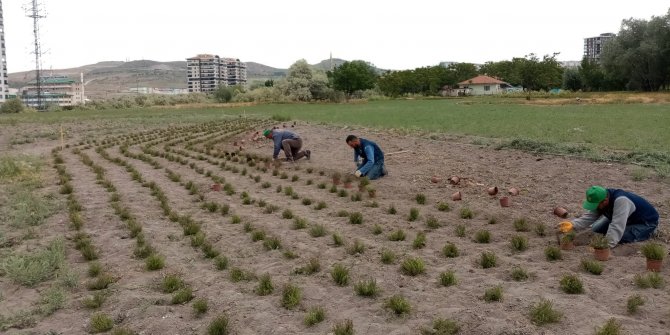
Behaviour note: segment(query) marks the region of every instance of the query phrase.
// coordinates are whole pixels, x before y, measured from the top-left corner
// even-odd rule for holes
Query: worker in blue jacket
[[[629,243],[647,240],[657,232],[659,221],[659,215],[655,208],[645,199],[633,193],[619,189],[611,189],[600,186],[593,186],[586,190],[586,199],[583,203],[583,207],[589,212],[572,221],[573,227],[578,230],[591,227],[592,231],[605,235],[609,243],[609,248],[614,248],[620,243]]]
[[[353,174],[358,177],[365,176],[372,180],[385,176],[387,172],[384,165],[384,156],[383,152],[378,145],[374,142],[363,138],[359,138],[353,134],[346,137],[346,143],[352,148],[354,149],[354,160],[357,169]],[[359,158],[362,158],[362,162],[359,162]]]
[[[286,129],[281,130],[279,129],[267,129],[263,131],[263,136],[274,141],[273,159],[277,160],[281,149],[284,151],[286,157],[286,161],[293,162],[303,157],[309,160],[311,156],[311,150],[301,150],[303,143],[301,137],[297,134]]]

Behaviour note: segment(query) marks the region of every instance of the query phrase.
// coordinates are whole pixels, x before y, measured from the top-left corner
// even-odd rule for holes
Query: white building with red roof
[[[491,95],[504,93],[507,88],[513,86],[508,83],[492,77],[484,75],[479,75],[475,77],[458,83],[460,88],[469,89],[469,94],[476,95]]]

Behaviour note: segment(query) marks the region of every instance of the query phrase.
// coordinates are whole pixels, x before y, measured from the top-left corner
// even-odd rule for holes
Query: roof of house
[[[473,78],[457,83],[460,85],[481,84],[508,84],[505,82],[489,76],[484,75],[480,75]]]

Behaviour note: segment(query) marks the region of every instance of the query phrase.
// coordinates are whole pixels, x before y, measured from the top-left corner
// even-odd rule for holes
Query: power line
[[[47,17],[43,13],[37,0],[32,0],[29,8],[26,8],[27,16],[28,17],[33,19],[34,48],[35,61],[36,83],[37,96],[36,97],[36,108],[39,110],[45,109],[42,103],[41,70],[41,49],[39,33],[39,19]]]

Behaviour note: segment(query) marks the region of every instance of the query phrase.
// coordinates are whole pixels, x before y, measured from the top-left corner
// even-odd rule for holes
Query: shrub
[[[483,299],[487,302],[497,301],[501,301],[502,299],[503,291],[502,287],[499,285],[492,288],[487,289],[485,292]]]
[[[481,254],[480,263],[481,266],[486,269],[487,268],[495,267],[497,264],[497,258],[495,254],[495,253],[486,251],[488,252],[484,252]]]
[[[234,267],[230,269],[230,277],[232,282],[238,282],[244,280],[250,280],[252,276],[248,273],[239,268],[235,267]]]
[[[637,313],[640,306],[644,305],[645,301],[640,295],[634,295],[630,297],[629,297],[627,301],[627,310],[629,314],[633,314]]]
[[[90,290],[100,290],[105,289],[111,284],[115,282],[115,280],[111,275],[107,274],[102,274],[88,282],[86,286]]]
[[[266,238],[266,234],[265,231],[261,230],[256,230],[251,233],[251,238],[253,242],[255,242],[263,240]]]
[[[489,243],[490,241],[490,232],[486,230],[480,230],[482,231],[478,231],[475,235],[475,241],[478,243]]]
[[[192,305],[193,306],[194,314],[199,317],[200,316],[204,314],[208,311],[208,303],[207,299],[203,298],[199,298],[194,301]]]
[[[307,311],[307,313],[304,320],[304,324],[311,327],[312,326],[321,322],[325,320],[325,310],[321,307],[314,307]]]
[[[163,278],[160,285],[161,291],[165,293],[172,293],[176,291],[184,286],[184,282],[183,281],[178,275],[174,274],[168,274],[163,277]]]
[[[327,232],[324,226],[320,224],[315,224],[310,227],[310,231],[309,232],[312,237],[321,237],[326,235],[328,233]]]
[[[421,232],[419,232],[415,238],[412,245],[414,249],[420,249],[426,246],[426,237],[425,233]]]
[[[26,286],[31,287],[52,277],[57,269],[61,267],[65,258],[64,242],[59,239],[52,242],[46,249],[28,254],[18,254],[7,256],[0,262],[0,269],[7,277],[20,284]]]
[[[255,291],[259,296],[263,296],[271,294],[274,290],[274,287],[272,283],[271,278],[269,274],[265,274],[260,277],[259,283]]]
[[[95,292],[92,296],[88,296],[82,300],[82,304],[85,308],[92,309],[96,309],[100,307],[105,301],[108,295],[104,292]]]
[[[553,261],[560,260],[562,259],[562,255],[561,251],[558,247],[554,246],[549,246],[544,249],[546,259],[549,261]]]
[[[640,288],[654,288],[659,289],[664,286],[664,282],[663,278],[659,273],[655,272],[650,272],[645,275],[641,275],[639,274],[635,275],[634,280],[635,284]]]
[[[391,206],[387,209],[387,213],[391,215],[393,215],[397,214],[397,211],[394,205],[389,205]]]
[[[336,246],[342,246],[344,243],[343,237],[338,233],[334,233],[332,234],[333,244]]]
[[[452,270],[440,273],[439,281],[442,286],[452,286],[458,283],[454,272]]]
[[[100,263],[96,262],[93,262],[89,264],[88,273],[89,277],[97,277],[102,271],[102,266]]]
[[[44,291],[40,295],[40,305],[39,310],[43,315],[47,316],[52,314],[56,311],[64,307],[66,300],[66,295],[63,289],[56,286],[52,286],[52,287]]]
[[[212,320],[207,329],[207,334],[210,335],[227,335],[229,334],[228,325],[228,319],[225,315],[221,315]]]
[[[404,261],[401,266],[402,272],[407,275],[414,276],[421,274],[425,272],[425,265],[422,259],[417,257],[418,258],[409,258]]]
[[[560,281],[560,287],[565,293],[572,294],[578,294],[583,293],[583,286],[581,280],[575,275],[565,275]]]
[[[381,253],[381,259],[382,263],[387,264],[393,264],[395,261],[396,256],[394,252],[390,250],[386,249],[383,249]]]
[[[363,217],[361,213],[359,212],[353,212],[349,214],[349,223],[352,224],[362,224],[363,222]]]
[[[610,318],[601,328],[597,329],[596,334],[597,335],[616,335],[620,334],[621,329],[621,325],[616,319],[612,318]]]
[[[113,322],[112,318],[107,315],[103,313],[96,313],[91,316],[90,323],[91,332],[95,333],[99,333],[104,332],[111,330],[113,326]]]
[[[535,234],[542,237],[546,235],[546,227],[543,223],[539,223],[535,225]]]
[[[287,219],[291,219],[293,218],[293,214],[291,210],[289,209],[285,209],[282,213],[282,218]]]
[[[380,291],[378,287],[375,279],[368,279],[360,281],[354,285],[354,289],[359,296],[370,297],[376,297]]]
[[[526,237],[521,235],[517,235],[512,237],[511,242],[511,246],[513,250],[521,252],[527,250],[528,246],[528,241]]]
[[[559,321],[562,317],[562,313],[555,310],[551,301],[542,298],[538,303],[531,306],[530,315],[531,322],[539,326],[550,323],[555,323]]]
[[[338,211],[336,215],[339,217],[349,217],[350,215],[350,213],[345,210],[342,210]]]
[[[431,229],[436,229],[440,227],[441,226],[438,220],[433,216],[427,216],[426,219],[426,226]]]
[[[220,256],[215,257],[214,260],[215,267],[219,270],[225,270],[228,266],[229,261],[228,261],[227,257],[219,255]]]
[[[465,237],[466,233],[466,228],[464,225],[460,224],[455,227],[455,232],[456,236],[461,237]]]
[[[282,293],[282,306],[288,309],[292,309],[299,305],[302,295],[300,288],[289,283],[284,286]]]
[[[416,203],[423,205],[426,203],[426,196],[424,194],[420,193],[415,196]]]
[[[173,304],[183,304],[193,299],[192,289],[189,287],[184,287],[176,291],[172,297],[171,302]]]
[[[443,248],[443,255],[448,258],[453,258],[459,256],[459,251],[457,247],[454,243],[448,242]]]
[[[588,272],[595,275],[600,275],[602,272],[604,267],[602,263],[596,260],[582,259],[581,262],[581,268]]]
[[[591,240],[590,245],[595,249],[605,249],[609,248],[609,243],[606,237],[605,236],[600,234],[595,234]]]
[[[516,281],[524,281],[528,279],[529,275],[525,269],[519,266],[515,266],[512,270],[511,273],[511,278]]]
[[[237,224],[241,223],[241,218],[237,215],[233,215],[231,218],[231,224]]]
[[[530,228],[525,218],[518,218],[520,219],[516,219],[513,223],[515,230],[519,232],[526,232],[530,230]]]
[[[297,274],[301,274],[310,275],[320,271],[321,267],[320,262],[318,258],[311,258],[308,263],[304,266],[294,270],[293,273]]]
[[[408,217],[408,221],[412,222],[417,220],[419,216],[419,210],[416,208],[411,208],[410,211],[410,213]]]
[[[302,200],[302,204],[306,206],[308,206],[312,204],[312,199],[307,198],[303,198]]]
[[[653,260],[663,260],[667,252],[664,247],[660,244],[653,242],[648,242],[643,244],[640,250],[644,256],[648,259]]]
[[[292,227],[293,229],[297,230],[306,228],[307,224],[307,220],[303,218],[298,218],[297,216],[294,220]]]
[[[389,240],[392,241],[404,241],[406,236],[403,230],[402,229],[398,229],[390,234],[389,236]]]
[[[316,204],[318,205],[315,205],[314,209],[317,210],[321,210],[327,208],[327,205],[325,201],[321,201]]]
[[[447,212],[451,210],[451,209],[448,203],[442,202],[441,202],[437,204],[437,207],[438,211]]]
[[[364,253],[365,249],[365,244],[358,239],[355,239],[353,244],[350,247],[348,251],[351,255],[360,254]]]
[[[465,219],[472,219],[474,216],[474,212],[470,209],[467,207],[463,207],[460,211],[460,218]]]
[[[383,232],[383,228],[380,225],[376,224],[375,224],[372,229],[372,233],[375,235],[378,235],[382,233]]]
[[[334,335],[354,335],[354,331],[353,324],[352,320],[346,319],[348,320],[342,321],[344,322],[339,322],[334,326],[332,330]]]
[[[281,249],[281,242],[279,238],[277,237],[269,237],[271,238],[266,238],[263,243],[264,247],[268,250],[276,250]]]
[[[147,270],[152,271],[158,270],[163,268],[165,265],[165,260],[163,256],[154,253],[148,257],[147,258],[145,262],[146,268]]]
[[[339,286],[344,286],[348,285],[349,279],[349,269],[344,266],[340,264],[335,264],[332,270],[331,271],[331,276],[335,283]]]
[[[385,308],[389,309],[396,315],[401,315],[409,313],[411,311],[411,307],[408,301],[403,297],[399,295],[394,295],[388,299],[384,305]]]
[[[444,319],[439,318],[434,320],[432,325],[432,329],[422,329],[421,332],[422,335],[430,335],[434,334],[443,335],[453,335],[458,334],[460,330],[460,327],[455,321]]]

